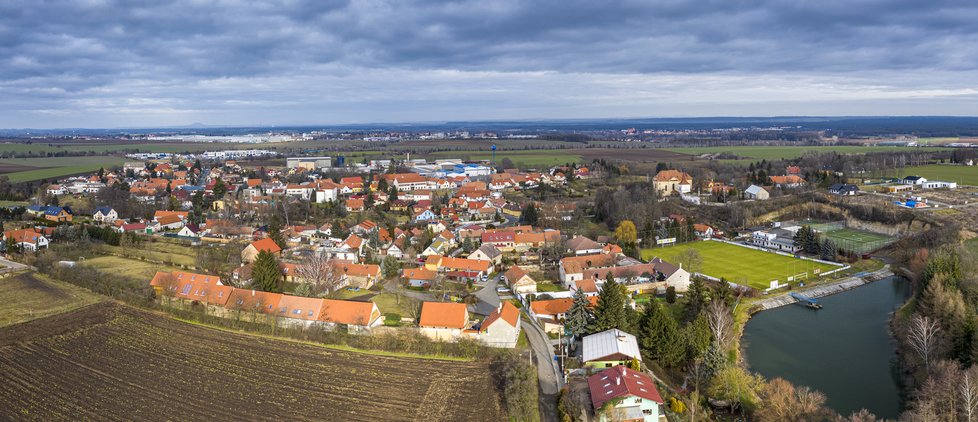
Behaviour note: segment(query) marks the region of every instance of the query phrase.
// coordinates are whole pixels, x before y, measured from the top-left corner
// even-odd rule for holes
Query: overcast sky
[[[327,0],[237,1],[202,0],[168,1],[33,0],[0,2],[0,128],[131,127],[185,125],[197,122],[214,125],[276,125],[555,118],[818,115],[978,115],[978,1],[747,0],[532,1],[331,1]]]

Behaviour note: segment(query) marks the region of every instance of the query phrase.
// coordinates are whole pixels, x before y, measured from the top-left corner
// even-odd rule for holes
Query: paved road
[[[540,386],[540,405],[541,421],[546,422],[553,422],[557,421],[556,401],[558,392],[562,384],[562,380],[558,376],[553,351],[548,338],[541,328],[534,321],[529,321],[525,313],[522,319],[521,327],[525,331],[530,344],[537,369]]]
[[[0,257],[0,265],[4,266],[0,269],[0,273],[12,272],[26,269],[30,268],[29,266]]]
[[[488,315],[500,305],[500,299],[497,291],[496,290],[499,279],[499,276],[497,275],[486,282],[483,288],[474,293],[479,300],[477,304],[470,306],[470,311],[482,315]]]

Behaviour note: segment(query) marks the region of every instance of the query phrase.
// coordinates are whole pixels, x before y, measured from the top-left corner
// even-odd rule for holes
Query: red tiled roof
[[[259,240],[255,241],[250,244],[253,247],[258,251],[267,251],[273,253],[277,253],[281,251],[281,248],[277,245],[273,239],[269,238],[264,238]]]
[[[651,377],[643,373],[632,370],[624,366],[619,365],[602,371],[589,377],[588,382],[593,405],[596,409],[601,407],[606,402],[613,399],[633,396],[651,400],[662,405],[663,401]]]

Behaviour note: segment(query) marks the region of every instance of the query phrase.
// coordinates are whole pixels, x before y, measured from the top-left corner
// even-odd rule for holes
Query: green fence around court
[[[804,220],[799,222],[800,225],[811,227],[823,236],[832,240],[838,248],[860,254],[872,252],[885,247],[896,240],[897,237],[867,231],[849,228],[846,221],[822,222],[811,220]]]

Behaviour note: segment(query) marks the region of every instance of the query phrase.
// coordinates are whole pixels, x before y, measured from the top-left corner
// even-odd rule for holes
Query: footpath
[[[823,297],[838,293],[868,284],[894,275],[888,264],[883,268],[873,272],[859,273],[841,280],[827,284],[818,285],[804,290],[795,289],[790,291],[811,298],[816,298]],[[792,297],[786,291],[777,296],[764,299],[753,303],[752,306],[759,311],[767,310],[796,303],[799,301]]]

